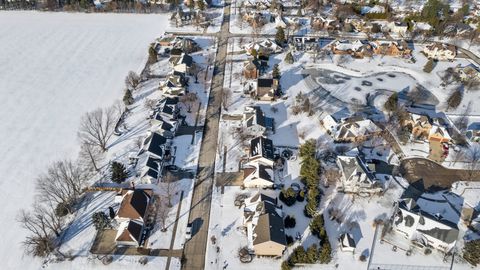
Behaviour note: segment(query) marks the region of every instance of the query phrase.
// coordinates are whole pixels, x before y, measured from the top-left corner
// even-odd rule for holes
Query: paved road
[[[234,38],[239,37],[252,37],[252,34],[240,33],[235,33],[223,32],[223,28],[220,33],[211,33],[189,32],[172,32],[168,31],[165,33],[170,34],[184,36],[206,36]],[[367,39],[368,37],[363,34],[341,33],[319,33],[308,36],[315,36],[320,38],[348,40]],[[466,58],[471,60],[480,66],[480,57],[465,48],[458,47],[458,54],[462,54],[466,57],[461,58]],[[384,38],[375,38],[375,40],[384,41],[390,41],[394,38],[390,37]],[[262,37],[274,38],[276,34],[261,34]],[[426,44],[422,41],[418,40],[417,41],[413,41],[413,43],[420,44]],[[446,44],[450,43],[442,42]],[[295,34],[291,36],[296,36]]]
[[[214,183],[214,179],[215,157],[216,153],[221,104],[221,97],[224,81],[224,74],[226,62],[228,40],[229,34],[230,8],[230,0],[226,0],[226,5],[224,9],[224,16],[221,28],[220,35],[217,35],[218,41],[218,47],[214,69],[214,75],[208,103],[203,139],[201,144],[196,183],[193,192],[192,203],[189,216],[189,223],[192,224],[192,238],[186,242],[184,249],[184,257],[186,261],[182,264],[182,269],[194,270],[197,269],[204,269],[206,252],[208,241],[208,232],[211,203],[211,195]]]

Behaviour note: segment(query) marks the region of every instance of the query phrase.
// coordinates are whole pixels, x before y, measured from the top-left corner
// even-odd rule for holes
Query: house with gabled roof
[[[160,90],[161,90],[163,94],[168,95],[177,96],[185,94],[186,90],[186,80],[184,75],[180,75],[183,73],[178,73],[176,74],[172,74],[168,75],[166,79],[160,83]]]
[[[273,167],[274,161],[274,149],[272,140],[269,139],[262,136],[252,139],[250,143],[249,156],[249,163],[252,164],[256,162],[260,162]]]
[[[375,54],[381,55],[385,55],[399,57],[405,57],[403,58],[411,57],[412,53],[412,49],[411,49],[406,41],[402,40],[401,41],[397,41],[381,42],[377,41],[373,43],[373,50]]]
[[[255,251],[256,256],[281,256],[286,248],[286,242],[285,229],[283,221],[283,213],[280,207],[277,206],[277,200],[259,192],[245,200],[244,215],[244,226],[246,227],[247,235],[248,248]]]
[[[247,164],[243,169],[244,175],[243,182],[243,186],[247,188],[268,188],[274,186],[274,178],[273,167],[269,165],[265,164],[261,162],[256,162],[252,164]]]
[[[282,52],[282,48],[273,40],[267,38],[262,40],[249,43],[243,46],[243,48],[247,53],[251,55],[254,50],[258,55],[264,55],[269,56],[269,55]]]
[[[242,70],[244,78],[247,79],[257,79],[260,75],[260,62],[256,59],[250,59],[244,62],[243,71]]]
[[[459,216],[454,209],[447,210],[452,206],[448,203],[442,203],[446,206],[443,210],[438,207],[434,208],[437,213],[431,213],[428,204],[432,204],[432,201],[424,200],[425,202],[419,205],[421,199],[409,198],[403,198],[396,204],[394,209],[392,227],[395,233],[404,237],[419,247],[432,248],[439,250],[445,253],[449,252],[454,248],[459,234],[458,224]],[[452,216],[450,219],[447,215]]]
[[[150,203],[152,194],[152,190],[148,189],[122,189],[120,193],[116,195],[121,198],[120,206],[115,216],[115,220],[119,222],[134,220],[143,223],[146,216],[148,207]]]
[[[381,133],[381,129],[374,123],[369,119],[359,120],[358,121],[352,120],[347,120],[339,124],[336,131],[333,136],[336,141],[349,142],[362,141],[368,139],[369,137],[377,135]]]
[[[115,237],[115,241],[116,245],[123,246],[140,246],[142,242],[143,228],[143,223],[136,220],[128,220],[120,223],[118,230],[117,228],[117,233]]]
[[[471,79],[476,80],[474,81],[480,82],[480,67],[476,66],[476,65],[471,63],[471,64],[464,66],[458,65],[455,69],[459,76],[462,81],[467,81]]]
[[[453,45],[435,42],[435,43],[430,44],[425,46],[423,51],[427,58],[438,60],[452,60],[456,58],[457,52],[456,47]]]
[[[263,112],[259,106],[246,106],[244,112],[242,122],[243,120],[243,125],[247,133],[254,136],[259,136],[264,135],[268,131],[274,131],[274,119],[265,116]]]
[[[337,164],[340,169],[341,175],[340,179],[340,184],[337,190],[348,193],[362,193],[373,194],[382,192],[386,186],[384,182],[376,176],[375,166],[370,166],[361,153],[354,156],[337,156]]]
[[[174,71],[175,71],[187,74],[192,74],[195,64],[192,57],[189,54],[183,53],[180,55],[172,55],[169,60],[170,65],[173,67]]]
[[[276,95],[279,88],[279,83],[277,79],[269,78],[258,78],[255,92],[255,96],[258,100],[267,101],[272,101],[274,100]]]

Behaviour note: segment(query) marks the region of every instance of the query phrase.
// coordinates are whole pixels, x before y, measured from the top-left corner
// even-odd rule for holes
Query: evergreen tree
[[[205,2],[203,0],[199,0],[197,3],[198,8],[203,11],[204,9],[205,11]]]
[[[111,180],[116,183],[121,183],[123,182],[128,178],[128,174],[124,165],[118,162],[112,162],[111,167],[112,176],[111,174]]]
[[[126,106],[131,105],[134,101],[132,94],[130,89],[126,89],[126,90],[123,97],[123,101]]]
[[[426,63],[423,69],[423,71],[427,73],[431,73],[431,71],[433,71],[435,64],[435,63],[433,59],[429,59]]]
[[[285,36],[284,29],[281,27],[277,27],[277,31],[275,37],[275,42],[280,45],[283,46],[286,40],[285,41]]]
[[[102,230],[110,226],[110,221],[107,215],[103,212],[97,212],[92,215],[92,222],[97,230]]]
[[[480,262],[480,239],[476,239],[478,240],[469,241],[465,243],[463,250],[463,258],[468,262],[474,266],[477,266]]]
[[[292,53],[290,52],[288,52],[285,57],[285,60],[284,61],[288,64],[292,64],[294,63],[294,59]]]
[[[463,97],[463,95],[461,89],[457,89],[451,94],[447,101],[448,106],[447,111],[449,108],[453,108],[454,109],[458,107],[462,101]]]
[[[384,105],[384,108],[388,111],[392,112],[397,110],[398,106],[398,93],[396,92],[394,92],[387,100]]]
[[[331,247],[330,243],[327,238],[322,244],[321,249],[319,256],[319,259],[320,263],[324,264],[328,264],[332,260],[331,253]]]
[[[279,68],[279,65],[277,64],[275,64],[272,71],[272,77],[279,80],[281,76]]]

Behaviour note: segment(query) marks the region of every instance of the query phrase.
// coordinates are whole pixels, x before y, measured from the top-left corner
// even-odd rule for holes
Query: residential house
[[[336,133],[339,122],[335,117],[331,115],[327,115],[320,121],[321,124],[330,136]]]
[[[121,200],[120,206],[115,216],[115,221],[120,222],[134,220],[144,224],[148,207],[151,200],[152,190],[148,189],[122,189],[117,196],[116,200],[122,199]]]
[[[315,37],[311,37],[301,36],[299,37],[293,37],[292,39],[291,46],[293,50],[298,51],[309,53],[316,53],[320,51],[320,45],[318,39]]]
[[[411,57],[412,51],[408,45],[407,41],[402,40],[402,41],[380,42],[376,41],[374,47],[373,45],[373,50],[375,54],[381,55],[385,55],[398,57],[402,57],[406,58]]]
[[[169,60],[169,62],[175,71],[178,72],[190,75],[192,75],[195,67],[195,64],[192,57],[185,53],[180,54],[182,55],[172,55]]]
[[[175,121],[169,121],[165,119],[162,118],[160,114],[157,114],[155,118],[151,120],[152,127],[151,130],[160,134],[166,138],[168,139],[172,139],[174,137],[177,126],[177,122]]]
[[[335,54],[346,55],[350,55],[353,57],[358,58],[371,57],[373,54],[373,48],[372,44],[368,41],[364,40],[356,40],[352,42],[348,41],[343,41],[337,40],[331,44],[331,50],[334,55]]]
[[[174,48],[182,50],[182,52],[189,54],[201,50],[200,46],[196,43],[193,39],[184,37],[178,37],[178,36],[171,42],[171,46]]]
[[[278,53],[282,52],[282,48],[273,40],[269,39],[263,39],[263,40],[250,43],[247,44],[243,46],[243,49],[250,55],[252,55],[253,50],[254,51],[259,55],[264,55],[269,56],[269,55]]]
[[[277,95],[278,93],[279,87],[279,83],[277,79],[265,78],[258,78],[257,81],[257,86],[255,92],[255,96],[258,100],[267,101],[273,101]]]
[[[431,142],[448,143],[452,140],[449,134],[449,133],[445,127],[437,124],[434,124],[430,130],[428,139],[430,143]]]
[[[360,194],[364,193],[369,194],[380,193],[386,188],[385,181],[382,181],[381,177],[377,177],[375,170],[375,165],[372,161],[367,164],[367,162],[363,156],[364,155],[358,154],[354,156],[337,156],[337,164],[341,172],[340,184],[338,190],[343,192]]]
[[[405,37],[408,30],[408,26],[407,23],[403,22],[390,22],[388,25],[388,27],[391,33],[398,35],[402,37]]]
[[[475,122],[468,125],[467,130],[465,135],[469,141],[470,140],[472,142],[480,142],[480,122]]]
[[[432,26],[429,24],[425,22],[412,22],[414,23],[413,30],[420,33],[421,34],[426,34],[431,32],[432,30]]]
[[[180,110],[177,105],[178,103],[178,97],[170,98],[172,97],[169,97],[162,99],[158,104],[156,108],[154,109],[152,118],[154,118],[151,123],[153,125],[157,123],[156,121],[161,121],[165,120],[170,121],[175,121],[179,115]]]
[[[264,194],[258,193],[245,200],[244,215],[244,224],[247,234],[247,245],[249,249],[253,250],[257,256],[269,256],[278,257],[282,256],[287,244],[286,242],[285,229],[283,219],[283,213],[280,207],[277,206],[277,200]]]
[[[248,163],[243,169],[244,175],[243,186],[247,188],[268,188],[273,186],[274,180],[273,167],[269,165],[265,164],[261,162],[256,162],[250,165]]]
[[[408,198],[403,198],[400,202],[396,203],[394,210],[392,227],[395,232],[415,244],[415,246],[423,248],[433,248],[441,251],[447,253],[453,249],[459,235],[459,231],[457,225],[459,218],[455,211],[451,211],[451,204],[442,201],[443,206],[432,204],[439,204],[439,202],[434,202],[420,199]],[[436,211],[432,213],[427,210]]]
[[[469,25],[464,23],[454,23],[446,26],[443,32],[446,36],[453,37],[468,37],[474,29]]]
[[[423,51],[425,54],[429,59],[442,60],[451,60],[455,59],[457,53],[456,48],[454,45],[447,44],[435,42],[429,45],[426,45]]]
[[[166,79],[162,82],[160,84],[160,90],[161,90],[163,94],[176,96],[185,94],[186,90],[187,81],[183,73],[179,73],[175,74],[172,74],[168,75]]]
[[[473,80],[479,82],[480,82],[480,68],[474,64],[468,64],[470,65],[462,66],[460,65],[455,68],[455,70],[458,74],[461,80],[464,81]]]
[[[353,253],[355,251],[356,245],[355,241],[353,237],[350,233],[344,233],[342,234],[341,234],[338,240],[339,242],[340,250],[344,252],[351,252]]]
[[[257,79],[260,75],[260,64],[258,60],[256,59],[250,59],[245,62],[244,61],[243,71],[243,75],[245,78],[246,79]]]
[[[426,115],[410,114],[407,118],[403,119],[401,123],[399,124],[403,127],[406,128],[411,131],[413,138],[417,140],[424,140],[428,139],[430,132],[431,127],[432,129],[432,122],[430,118]]]
[[[268,131],[274,131],[274,119],[272,118],[266,117],[260,107],[256,106],[246,106],[243,116],[243,125],[247,133],[251,135],[258,136],[264,135]]]
[[[336,131],[333,136],[336,141],[349,142],[356,142],[363,141],[369,138],[369,137],[381,134],[381,129],[374,123],[369,119],[361,120],[357,121],[353,120],[348,120],[343,122],[339,124]]]
[[[252,139],[250,143],[249,156],[249,163],[252,164],[255,162],[260,162],[269,166],[273,167],[274,163],[274,149],[272,140],[269,139],[262,136]]]
[[[120,223],[119,227],[118,227],[116,236],[115,237],[115,241],[116,245],[121,246],[140,246],[142,241],[143,229],[143,223],[136,220],[128,220]]]
[[[153,132],[148,135],[141,150],[139,151],[138,156],[137,168],[139,168],[141,182],[146,183],[158,183],[159,180],[161,180],[163,165],[166,162],[171,160],[171,144],[170,140],[163,135],[158,132]]]

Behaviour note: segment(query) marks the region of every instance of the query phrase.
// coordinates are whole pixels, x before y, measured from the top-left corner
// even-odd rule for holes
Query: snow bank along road
[[[51,161],[62,158],[75,158],[78,151],[76,132],[82,114],[95,108],[112,104],[115,99],[121,98],[125,75],[129,70],[140,71],[146,61],[148,44],[161,34],[167,25],[168,16],[162,15],[71,14],[61,13],[15,12],[2,12],[0,18],[0,93],[3,98],[0,108],[0,155],[2,159],[0,167],[2,197],[0,195],[2,239],[0,243],[0,253],[1,269],[40,269],[39,262],[22,256],[23,250],[20,244],[26,233],[15,223],[15,218],[20,208],[29,208],[34,198],[34,180],[36,175],[44,170]]]

